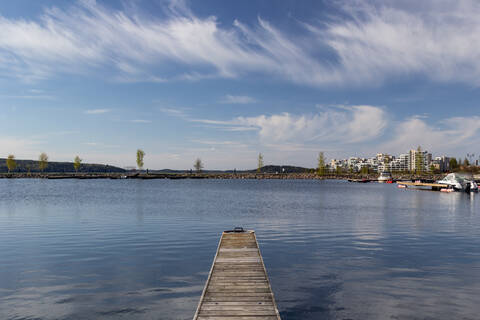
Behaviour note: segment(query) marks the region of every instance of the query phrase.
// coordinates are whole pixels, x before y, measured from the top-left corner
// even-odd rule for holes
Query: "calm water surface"
[[[404,190],[385,184],[354,184],[340,181],[148,180],[2,180],[0,184],[0,319],[192,319],[213,258],[221,231],[237,226],[255,229],[279,308],[283,319],[479,319],[480,308],[480,195]]]

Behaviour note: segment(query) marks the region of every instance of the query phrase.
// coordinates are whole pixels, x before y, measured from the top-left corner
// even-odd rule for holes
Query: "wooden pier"
[[[436,183],[428,183],[418,182],[402,181],[398,181],[397,184],[409,187],[415,187],[420,188],[425,187],[430,188],[435,191],[439,191],[442,189],[448,188],[448,185],[444,184]]]
[[[246,320],[281,320],[258,245],[254,231],[234,232],[227,231],[222,233],[214,260],[193,320],[223,320],[227,319]]]

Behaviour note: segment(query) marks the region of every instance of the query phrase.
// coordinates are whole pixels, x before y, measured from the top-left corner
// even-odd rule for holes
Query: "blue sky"
[[[123,166],[134,165],[136,148],[146,151],[145,167],[188,169],[199,156],[207,169],[255,168],[258,153],[263,152],[266,164],[288,164],[314,167],[318,151],[324,151],[328,159],[354,155],[369,156],[379,152],[399,154],[419,145],[437,155],[465,156],[467,152],[479,155],[480,109],[478,103],[480,96],[480,3],[476,1],[297,1],[108,1],[46,1],[17,0],[0,2],[0,149],[4,155],[13,154],[18,158],[37,158],[40,152],[46,152],[52,161],[71,161],[77,153],[84,161]]]

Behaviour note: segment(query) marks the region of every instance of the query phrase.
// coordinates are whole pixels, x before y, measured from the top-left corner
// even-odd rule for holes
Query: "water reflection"
[[[143,223],[144,207],[144,198],[143,200],[144,192],[144,187],[143,180],[137,180],[139,181],[135,181],[135,202],[136,206],[137,222],[139,223]]]
[[[0,200],[0,319],[108,319],[117,318],[140,319],[191,319],[203,287],[216,247],[220,231],[239,225],[256,230],[282,319],[450,319],[454,318],[475,319],[480,311],[480,237],[479,198],[468,194],[397,190],[395,186],[376,184],[355,184],[333,181],[157,181],[5,180],[0,182],[0,193],[7,195]]]

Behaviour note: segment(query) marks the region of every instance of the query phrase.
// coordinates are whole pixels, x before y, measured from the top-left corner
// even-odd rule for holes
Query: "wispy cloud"
[[[147,124],[145,123],[149,123],[153,122],[151,120],[139,119],[133,119],[135,120],[130,120],[130,122],[135,123],[142,123]]]
[[[310,24],[299,22],[301,34],[291,34],[280,29],[260,17],[254,25],[237,21],[231,26],[219,24],[216,17],[199,18],[183,4],[181,10],[174,5],[162,19],[142,13],[140,9],[120,11],[106,8],[94,1],[81,1],[65,10],[54,8],[46,10],[38,20],[30,20],[0,17],[0,76],[13,76],[28,80],[43,79],[59,73],[80,74],[100,71],[120,81],[163,81],[183,79],[197,80],[212,77],[235,78],[252,72],[269,74],[285,80],[316,86],[336,84],[372,85],[380,83],[393,76],[417,75],[421,74],[435,81],[459,81],[480,86],[480,46],[477,36],[480,32],[480,2],[472,0],[445,0],[440,5],[434,0],[423,1],[421,7],[413,9],[393,1],[365,3],[351,0],[335,2],[344,15],[329,20]],[[332,53],[327,57],[318,54],[318,47]],[[231,102],[243,103],[244,98],[232,96]],[[167,66],[173,62],[179,66],[175,73]]]
[[[221,99],[220,102],[220,103],[231,104],[249,104],[257,102],[255,101],[257,100],[249,96],[239,96],[231,95],[227,95]]]
[[[231,147],[240,148],[244,148],[248,147],[248,145],[244,143],[236,141],[222,140],[201,140],[193,139],[195,140],[190,140],[194,143],[215,146]]]
[[[272,142],[333,143],[338,142],[346,144],[368,141],[379,137],[383,132],[388,122],[385,112],[381,107],[362,105],[356,106],[329,109],[315,114],[305,115],[296,115],[288,113],[284,113],[271,115],[261,115],[253,117],[238,117],[231,120],[192,119],[189,121],[215,126],[213,127],[231,131],[256,130],[260,138],[263,142]]]
[[[111,111],[110,109],[90,109],[85,111],[86,114],[103,114],[107,113]]]
[[[187,117],[186,109],[184,108],[175,108],[171,107],[167,108],[168,107],[163,107],[159,109],[161,112],[171,116],[183,118]]]
[[[19,99],[38,100],[55,100],[55,97],[50,95],[30,94],[25,94],[21,95],[0,95],[0,98],[11,99]]]
[[[82,144],[89,146],[97,146],[100,144],[96,142],[85,142]]]
[[[90,142],[83,142],[82,145],[89,146],[89,147],[104,148],[117,148],[120,146],[118,145],[110,144],[106,144],[102,142],[88,141]]]
[[[30,136],[31,139],[43,139],[48,140],[49,138],[56,137],[61,137],[73,135],[80,133],[79,131],[71,130],[65,130],[61,131],[54,131],[38,133]]]

